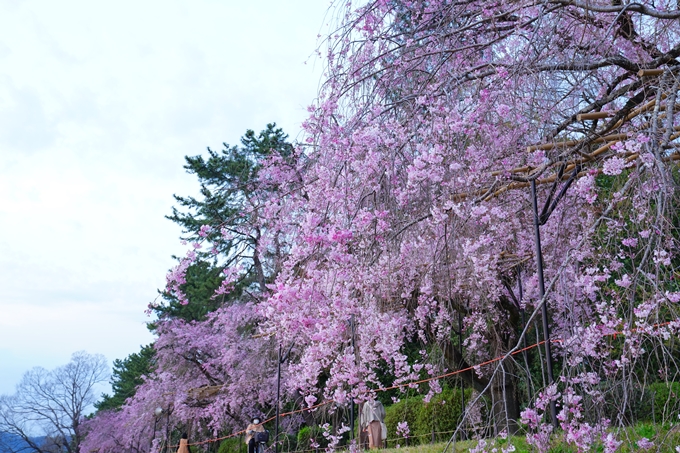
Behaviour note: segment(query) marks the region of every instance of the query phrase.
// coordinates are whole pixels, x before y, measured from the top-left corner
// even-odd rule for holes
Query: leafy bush
[[[224,439],[220,444],[218,449],[218,453],[240,453],[243,451],[242,440],[238,437],[231,437],[233,438]]]
[[[651,394],[650,403],[653,401],[653,407],[650,407],[650,415],[649,419],[654,421],[659,424],[671,422],[677,422],[680,415],[680,382],[672,382],[668,383],[662,382],[650,384],[648,389]]]
[[[309,444],[302,446],[298,449],[298,437],[294,434],[280,433],[279,438],[280,444],[279,451],[284,452],[289,452],[301,450],[310,450]],[[273,443],[273,437],[270,437],[270,442],[269,444],[271,449]],[[273,449],[269,450],[273,452]]]
[[[313,439],[319,444],[319,448],[324,448],[328,445],[328,441],[322,434],[323,430],[318,426],[305,426],[300,429],[297,435],[297,449],[302,450],[309,450],[313,448],[311,445]]]
[[[587,422],[594,423],[601,417],[617,422],[621,421],[625,424],[631,424],[643,420],[652,420],[651,415],[651,406],[648,402],[652,399],[648,388],[627,386],[622,380],[610,381],[602,381],[597,387],[600,393],[589,394],[586,391],[583,396],[584,415]],[[626,408],[622,412],[621,403],[625,399],[627,403]],[[599,410],[602,410],[601,415]]]
[[[461,393],[460,389],[455,389],[445,388],[441,393],[434,396],[429,403],[423,403],[417,416],[415,427],[415,431],[419,437],[421,443],[431,442],[432,438],[433,430],[435,434],[435,442],[448,441],[452,433],[456,428],[461,419],[462,413],[462,408]],[[465,401],[470,402],[472,395],[472,390],[468,388],[465,392]]]
[[[657,426],[650,424],[640,424],[635,427],[635,433],[641,438],[647,438],[652,439],[657,433]]]
[[[404,445],[409,443],[402,438],[397,436],[397,423],[406,421],[411,431],[411,437],[417,435],[414,430],[417,424],[418,415],[423,405],[422,396],[417,396],[403,399],[396,403],[386,408],[385,424],[387,428],[387,433],[388,447],[395,447],[397,444]]]
[[[385,422],[388,432],[388,446],[431,443],[433,428],[435,433],[435,442],[447,441],[459,422],[462,414],[461,390],[457,388],[453,389],[445,387],[441,393],[434,396],[429,403],[425,403],[422,396],[406,398],[395,404],[386,408],[386,417]],[[397,423],[407,421],[410,431],[409,441],[397,435]],[[469,402],[472,397],[472,390],[468,388],[465,392],[465,401]]]
[[[644,386],[625,388],[622,382],[615,382],[609,381],[601,383],[600,388],[604,393],[605,400],[604,417],[611,420],[623,420],[624,424],[630,425],[642,422],[652,422],[658,424],[677,422],[680,414],[680,382],[659,382]],[[586,394],[583,399],[586,417],[591,416],[589,421],[593,422],[597,416],[595,409],[598,405],[592,396]],[[623,413],[619,404],[625,399],[627,400],[626,408]]]

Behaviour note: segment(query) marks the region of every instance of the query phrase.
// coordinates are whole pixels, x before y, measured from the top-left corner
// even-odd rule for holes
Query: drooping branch
[[[558,4],[566,7],[573,6],[582,9],[586,11],[604,13],[615,13],[620,14],[627,11],[637,13],[659,19],[670,20],[680,18],[680,10],[663,11],[635,2],[624,5],[609,5],[611,6],[599,5],[594,2],[584,2],[572,0],[550,0],[549,4]]]

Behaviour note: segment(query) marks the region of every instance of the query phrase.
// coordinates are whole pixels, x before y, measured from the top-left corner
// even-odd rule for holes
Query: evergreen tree
[[[207,314],[217,309],[223,303],[224,297],[214,297],[216,291],[223,279],[220,275],[221,269],[212,262],[205,260],[201,260],[188,267],[185,277],[186,283],[182,286],[182,290],[191,303],[184,304],[174,295],[167,291],[162,291],[161,295],[165,302],[154,307],[154,311],[159,319],[169,318],[190,321],[195,320],[200,321],[204,320]],[[155,331],[158,322],[153,322],[148,324],[150,331]]]
[[[101,401],[94,404],[98,411],[118,409],[123,406],[126,400],[132,397],[136,392],[137,387],[143,383],[143,376],[149,375],[152,371],[154,367],[155,355],[155,351],[152,344],[142,347],[138,353],[133,353],[123,360],[117,359],[113,361],[113,370],[110,381],[113,391],[112,395],[103,394]]]
[[[196,175],[200,184],[200,197],[174,195],[178,205],[167,218],[183,227],[183,239],[192,241],[201,240],[208,246],[196,251],[196,259],[187,267],[180,289],[183,296],[182,300],[170,291],[161,293],[165,303],[152,307],[160,320],[166,317],[190,320],[203,320],[206,314],[215,310],[227,300],[243,300],[244,293],[262,292],[275,272],[258,245],[264,229],[257,220],[261,201],[278,188],[259,180],[259,172],[267,159],[274,156],[289,162],[294,157],[294,146],[287,141],[288,137],[275,123],[270,123],[258,135],[252,130],[247,130],[239,146],[231,146],[225,143],[222,152],[216,152],[208,148],[208,156],[187,156],[185,168],[188,173]],[[239,275],[228,295],[215,295],[223,280],[222,269],[240,267]],[[149,328],[155,329],[156,324],[152,323]]]

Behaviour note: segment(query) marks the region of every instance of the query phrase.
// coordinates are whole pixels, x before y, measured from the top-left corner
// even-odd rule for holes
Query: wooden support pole
[[[585,140],[572,140],[568,141],[563,141],[538,145],[532,145],[527,147],[527,152],[532,152],[538,150],[550,150],[556,148],[563,148],[572,147],[583,143]],[[588,143],[600,143],[610,141],[614,141],[623,140],[631,137],[634,132],[626,133],[613,134],[596,138]],[[644,123],[643,125],[636,127],[637,131],[635,132],[640,132],[650,125],[648,123]],[[674,109],[676,111],[680,111],[680,104],[677,104]],[[661,119],[666,117],[666,113],[662,113],[658,118]],[[673,130],[680,130],[680,127],[676,126]],[[504,172],[500,171],[494,173],[501,174]],[[663,107],[661,110],[665,110]]]
[[[611,117],[614,115],[612,112],[593,112],[589,113],[577,114],[577,121],[593,120]]]
[[[656,98],[655,100],[650,101],[642,106],[637,108],[632,111],[625,117],[616,122],[610,129],[615,129],[621,126],[625,122],[653,108],[656,103]],[[668,95],[664,93],[661,96],[661,100],[664,100]]]
[[[571,171],[576,163],[585,163],[604,153],[608,150],[617,142],[621,140],[627,139],[632,137],[632,133],[630,134],[618,134],[602,137],[592,141],[591,143],[600,143],[609,140],[606,144],[586,155],[586,157],[572,161],[568,161],[565,171]],[[529,173],[537,167],[524,166],[522,167],[518,167],[507,170],[496,170],[491,173],[492,176],[499,176],[506,174]],[[676,132],[669,137],[670,142],[680,137],[680,133]],[[673,131],[680,131],[680,126],[675,126]],[[481,195],[485,193],[485,191],[481,191],[476,195]],[[565,144],[569,142],[561,142]]]
[[[566,141],[550,143],[545,144],[528,146],[527,149],[528,152],[532,152],[538,150],[548,150],[559,147],[570,147],[578,145],[584,142],[581,140],[573,140],[571,141]],[[596,138],[589,143],[601,143],[609,141],[626,139],[630,137],[630,134],[626,133],[622,133],[618,134],[614,134]]]
[[[606,144],[597,149],[591,153],[587,154],[591,159],[596,157],[602,154],[610,149],[614,144],[619,142],[610,142]]]
[[[664,73],[664,69],[641,69],[637,72],[638,77],[645,77],[658,76]]]
[[[490,174],[493,176],[499,176],[508,173],[527,173],[536,167],[526,166],[522,166],[524,167],[520,167],[514,168],[510,170],[500,170],[494,171]]]
[[[612,146],[618,142],[633,138],[635,134],[643,133],[650,125],[651,119],[643,119],[643,124],[631,125],[629,132],[612,134],[597,137],[595,133],[578,140],[567,140],[528,146],[527,152],[560,148],[580,147],[578,150],[582,156],[578,156],[567,162],[563,171],[570,172],[578,165],[595,161],[610,150]],[[485,202],[510,190],[554,182],[557,178],[557,174],[537,179],[531,183],[522,181],[512,181],[494,190],[498,180],[489,187],[464,193],[452,194],[451,199],[458,202],[475,197],[481,197]],[[663,101],[668,97],[668,93],[661,93],[660,97],[649,101],[637,107],[613,124],[605,125],[603,132],[613,132],[632,119],[655,108],[658,100]],[[537,168],[525,165],[507,170],[497,170],[490,173],[492,177],[521,173],[529,174]],[[618,112],[588,112],[575,115],[578,121],[615,117]],[[680,110],[680,104],[676,104],[671,108],[667,103],[659,105],[657,112],[666,111],[655,116],[655,121],[665,117],[673,112]],[[639,77],[657,76],[663,73],[664,69],[641,69],[638,73]],[[664,161],[680,161],[680,150],[663,158]],[[623,153],[628,164],[639,158],[639,153]],[[680,126],[674,126],[670,141],[680,138]],[[591,144],[603,144],[589,154]],[[680,144],[670,144],[663,147],[679,149]],[[580,178],[588,173],[582,170],[575,178]],[[561,162],[552,164],[551,167],[564,164]],[[570,175],[563,175],[562,179],[567,180]],[[596,172],[601,173],[601,169],[597,167]]]
[[[514,181],[498,189],[484,198],[483,201],[488,201],[508,191],[529,187],[531,183],[527,182]],[[454,201],[462,201],[466,199],[470,196],[478,196],[487,192],[487,190],[480,190],[471,194],[465,193],[453,195]],[[536,180],[536,185],[552,183],[557,179],[557,175],[554,174],[550,176]],[[662,159],[665,162],[680,161],[680,150]],[[626,157],[626,164],[638,159],[640,154],[634,153]],[[590,173],[590,171],[581,171],[576,176],[576,180]],[[565,173],[573,170],[575,163],[570,163],[565,169]],[[566,174],[560,179],[567,180],[572,176]],[[593,170],[598,174],[602,173],[602,169],[598,168]]]
[[[622,124],[651,109],[656,105],[656,99],[654,99],[633,110],[623,118],[618,121],[612,126],[607,129],[611,130],[619,128]],[[527,152],[532,152],[536,150],[549,150],[558,147],[567,147],[574,146],[582,142],[584,140],[577,140],[575,141],[567,141],[550,143],[538,145],[532,145],[527,147]],[[614,140],[611,135],[595,139],[592,143]],[[577,118],[583,115],[584,118],[588,119],[588,115],[596,115],[604,112],[596,112],[592,113],[577,114]],[[669,95],[664,92],[661,96],[661,100],[663,100]],[[613,134],[616,135],[628,135],[626,134]]]
[[[539,297],[542,302],[541,306],[544,340],[544,344],[546,355],[546,367],[550,385],[553,385],[555,381],[553,371],[553,363],[551,349],[550,333],[547,306],[547,301],[545,298],[544,275],[543,270],[543,263],[540,232],[540,222],[537,204],[536,181],[531,180],[532,204],[534,217],[535,243],[538,285],[539,293]],[[550,410],[552,425],[556,430],[559,426],[557,416],[556,404],[554,400],[550,400]]]

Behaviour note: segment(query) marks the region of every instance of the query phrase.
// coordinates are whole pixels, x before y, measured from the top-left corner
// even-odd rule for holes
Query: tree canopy
[[[251,152],[247,140],[238,159],[229,151],[187,161],[202,181],[206,204],[178,197],[197,217],[174,216],[185,224],[191,249],[169,277],[169,292],[182,302],[187,269],[200,259],[216,260],[224,279],[215,293],[232,299],[205,323],[188,323],[203,333],[189,341],[185,323],[168,324],[168,332],[183,339],[166,350],[202,366],[200,380],[186,380],[184,400],[173,400],[176,408],[189,406],[196,388],[203,388],[205,412],[177,410],[177,424],[204,413],[213,429],[237,430],[233,401],[243,400],[249,411],[271,408],[272,398],[253,399],[250,384],[239,387],[217,375],[232,367],[239,369],[232,343],[239,335],[245,349],[261,351],[258,360],[280,347],[290,348],[283,386],[286,399],[311,405],[330,400],[336,408],[372,397],[388,386],[413,386],[431,397],[442,390],[438,377],[454,373],[489,404],[488,433],[514,432],[523,423],[529,443],[538,451],[547,451],[555,428],[576,448],[615,451],[621,443],[608,427],[628,425],[643,416],[638,406],[650,384],[677,382],[680,289],[678,285],[678,140],[677,95],[680,84],[680,10],[675,2],[544,1],[426,1],[378,0],[338,5],[338,28],[325,42],[326,80],[304,126],[304,143],[267,153]],[[548,332],[555,356],[549,365],[537,346],[517,354],[528,341],[537,344]],[[191,368],[175,364],[176,376]],[[128,410],[148,404],[137,398]],[[472,411],[466,411],[459,427],[463,429]],[[263,376],[257,390],[269,391]],[[158,383],[171,378],[159,372]]]
[[[23,452],[46,453],[62,452],[71,453],[79,452],[82,439],[81,424],[88,410],[96,400],[94,389],[96,385],[106,380],[108,376],[108,364],[102,355],[91,355],[81,351],[73,354],[69,363],[50,371],[37,367],[25,373],[14,394],[0,396],[0,431],[20,438],[24,442],[6,446],[12,453]]]
[[[248,130],[237,147],[226,145],[221,154],[209,150],[207,159],[201,156],[187,157],[186,171],[197,176],[201,186],[201,197],[175,197],[179,205],[168,218],[184,227],[184,240],[192,243],[191,250],[168,275],[168,287],[161,294],[163,301],[149,307],[159,318],[149,325],[158,336],[152,347],[114,364],[114,397],[106,396],[99,406],[101,412],[85,427],[88,434],[85,449],[117,449],[121,444],[132,450],[143,450],[162,432],[166,442],[175,427],[207,435],[244,426],[253,415],[267,413],[275,399],[275,351],[269,338],[257,335],[257,328],[262,319],[256,304],[275,275],[286,242],[269,235],[268,225],[260,220],[263,204],[281,189],[268,174],[273,167],[290,170],[298,157],[283,131],[271,123],[260,134]],[[112,412],[124,398],[131,398],[116,412]],[[155,430],[161,420],[165,423],[162,430]],[[163,416],[158,418],[156,411],[160,406]]]
[[[260,183],[258,176],[264,162],[273,155],[285,160],[290,160],[294,154],[292,145],[286,141],[288,136],[272,122],[257,135],[250,129],[241,139],[241,146],[230,146],[225,143],[222,152],[218,153],[208,148],[208,159],[201,156],[186,157],[186,171],[199,179],[201,198],[174,196],[180,207],[173,207],[173,214],[167,218],[183,227],[187,239],[199,237],[212,246],[209,252],[201,252],[199,248],[191,257],[219,257],[221,267],[241,269],[235,281],[237,291],[229,290],[233,297],[241,296],[241,291],[257,284],[259,291],[263,291],[267,280],[272,274],[271,264],[267,262],[267,249],[260,244],[263,231],[258,219],[261,202],[274,194],[276,187]],[[178,298],[180,303],[187,303],[183,293],[178,286],[170,295]]]

